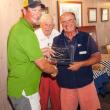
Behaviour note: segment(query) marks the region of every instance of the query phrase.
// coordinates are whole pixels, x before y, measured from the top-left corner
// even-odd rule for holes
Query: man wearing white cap
[[[57,73],[57,68],[45,59],[43,57],[42,53],[40,49],[38,40],[34,32],[33,26],[37,23],[41,15],[41,9],[45,7],[40,1],[34,0],[24,0],[23,3],[23,7],[22,11],[23,17],[21,17],[19,21],[13,26],[9,34],[8,39],[8,63],[8,69],[7,88],[8,96],[14,110],[41,110],[40,104],[39,101],[40,100],[39,93],[39,86],[40,78],[42,71],[46,72],[48,74],[52,74],[50,75],[55,76]]]

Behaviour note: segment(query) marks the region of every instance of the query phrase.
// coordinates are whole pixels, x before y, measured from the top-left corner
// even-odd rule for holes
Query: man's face
[[[46,36],[50,36],[50,35],[52,31],[54,26],[53,21],[48,19],[49,20],[46,20],[41,23],[41,27],[43,31]]]
[[[76,30],[76,21],[74,16],[70,14],[68,14],[61,17],[61,19],[62,28],[63,28],[65,32],[72,32]]]
[[[34,25],[37,24],[37,23],[41,16],[41,6],[38,6],[34,8],[27,7],[29,8],[26,10],[27,17],[30,22]]]

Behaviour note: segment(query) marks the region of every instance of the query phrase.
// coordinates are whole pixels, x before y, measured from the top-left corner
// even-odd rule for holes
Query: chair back
[[[98,44],[97,39],[96,26],[82,26],[78,27],[79,29],[79,31],[88,32],[93,38],[96,42],[96,44],[97,42]]]

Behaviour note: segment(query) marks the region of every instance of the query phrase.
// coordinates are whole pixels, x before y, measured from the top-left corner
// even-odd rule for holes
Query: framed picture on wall
[[[102,22],[110,20],[109,19],[109,8],[101,8],[101,20]]]
[[[97,22],[97,8],[88,8],[88,21],[89,23],[96,22]]]
[[[74,12],[76,17],[78,27],[79,26],[83,25],[82,24],[82,2],[68,1],[57,1],[58,11],[58,29],[61,31],[62,30],[61,27],[59,20],[60,19],[60,15],[65,12]]]

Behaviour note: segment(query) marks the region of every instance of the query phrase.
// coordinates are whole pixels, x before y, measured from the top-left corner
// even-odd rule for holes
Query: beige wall
[[[110,45],[110,36],[109,32],[110,28],[110,0],[68,0],[71,1],[76,1],[80,2],[78,1],[82,2],[82,25],[96,25],[97,31],[97,35],[99,46],[105,45],[109,43]],[[97,22],[95,23],[88,23],[88,16],[87,12],[88,14],[87,8],[97,8]],[[57,9],[56,0],[44,0],[47,1],[51,1],[51,2],[50,6],[48,3],[48,6],[52,7],[48,9],[50,9],[50,13],[54,16],[56,23],[56,28],[57,26],[57,11],[56,11]],[[109,21],[105,22],[101,22],[100,17],[101,19],[100,12],[100,8],[109,8]],[[62,1],[69,1],[67,0],[59,0]],[[52,4],[54,5],[51,5]]]
[[[18,19],[21,14],[20,12],[21,6],[21,4],[22,0],[2,0],[1,4],[0,5],[0,110],[10,110],[9,107],[8,103],[7,105],[6,94],[6,88],[7,70],[7,59],[6,52],[7,48],[6,41],[7,43],[7,38],[9,30],[11,27]],[[92,25],[96,25],[97,26],[97,30],[98,40],[100,45],[104,45],[108,43],[110,43],[110,37],[109,33],[110,29],[110,16],[109,18],[109,22],[101,22],[100,19],[100,8],[104,7],[102,8],[108,7],[109,9],[110,10],[110,0],[75,0],[77,1],[82,1],[82,9],[83,21],[83,25]],[[42,0],[46,5],[47,6],[49,7],[49,11],[53,16],[55,20],[56,28],[57,26],[57,7],[56,0]],[[88,24],[87,15],[87,8],[90,7],[97,7],[98,13],[97,18],[98,16],[98,20],[97,23],[90,23]],[[109,17],[110,15],[110,11],[109,12]],[[75,1],[74,0],[70,0],[73,1]]]
[[[6,99],[7,99],[6,92],[6,87],[7,71],[7,59],[6,52],[7,48],[6,50],[7,44],[7,38],[10,27],[14,24],[20,15],[20,7],[21,1],[19,0],[3,0],[0,5],[0,110],[10,110],[10,108]]]

